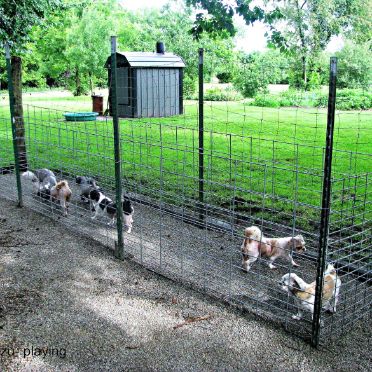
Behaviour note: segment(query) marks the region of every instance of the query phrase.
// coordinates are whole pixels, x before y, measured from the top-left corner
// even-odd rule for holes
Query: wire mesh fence
[[[357,320],[370,321],[371,283],[371,130],[372,117],[370,111],[335,111],[333,147],[326,146],[329,109],[296,107],[270,108],[253,106],[246,100],[217,102],[203,100],[204,87],[201,73],[199,101],[182,99],[182,68],[165,54],[136,54],[135,61],[126,58],[124,53],[117,60],[116,79],[112,79],[114,64],[109,66],[109,111],[118,121],[119,136],[115,134],[112,116],[99,116],[95,121],[65,121],[66,108],[30,102],[23,104],[24,135],[23,139],[27,164],[24,170],[48,169],[54,172],[57,180],[66,180],[72,193],[66,218],[56,202],[37,194],[29,178],[21,176],[23,201],[25,205],[101,242],[119,252],[121,229],[111,225],[115,214],[108,206],[115,208],[115,200],[123,201],[124,216],[123,250],[126,256],[155,271],[283,324],[290,331],[312,341],[313,345],[327,341],[348,330]],[[0,195],[16,201],[17,193],[9,103],[4,92],[0,112]],[[331,171],[329,181],[330,198],[328,206],[323,204],[326,160]],[[78,183],[77,176],[92,177],[97,184]],[[120,164],[122,193],[118,196],[118,171],[114,164]],[[304,91],[299,100],[310,102],[314,97]],[[95,188],[102,198],[96,201],[90,193]],[[329,217],[323,227],[321,215],[326,209]],[[261,231],[255,234],[245,228],[255,226]],[[73,110],[69,104],[68,111],[82,111],[85,104]],[[124,204],[128,199],[133,207],[134,213]],[[201,70],[203,58],[195,53]],[[327,157],[327,152],[333,155],[332,164]],[[92,220],[97,210],[103,213]],[[315,315],[311,317],[315,301]]]

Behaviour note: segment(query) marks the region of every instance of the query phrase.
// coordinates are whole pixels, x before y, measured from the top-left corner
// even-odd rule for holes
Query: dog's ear
[[[81,176],[76,176],[76,179],[75,180],[77,184],[81,184],[82,178]]]
[[[336,273],[336,271],[334,267],[331,263],[329,263],[326,270],[326,274],[332,274]]]

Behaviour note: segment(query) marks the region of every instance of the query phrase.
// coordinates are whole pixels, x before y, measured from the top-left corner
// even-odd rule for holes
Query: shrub
[[[236,101],[242,99],[242,97],[239,93],[234,90],[230,88],[222,89],[218,87],[214,87],[214,88],[207,89],[205,93],[204,94],[204,99],[207,101]]]
[[[281,107],[280,102],[278,98],[280,98],[278,96],[267,94],[268,95],[261,94],[259,94],[255,96],[253,101],[249,104],[253,106],[266,107]]]
[[[367,92],[362,90],[350,89],[339,89],[336,94],[336,109],[341,110],[367,110],[372,108],[372,93]],[[316,107],[327,107],[328,103],[328,94],[323,94],[317,98],[315,104]]]
[[[233,74],[230,72],[219,72],[221,73],[217,73],[216,76],[220,83],[229,83],[231,82],[233,78]]]
[[[184,76],[183,85],[183,93],[184,99],[195,99],[194,95],[196,90],[196,79],[192,79],[190,76],[186,75]]]
[[[280,107],[299,106],[304,103],[304,94],[302,91],[298,91],[291,89],[290,90],[283,92],[279,94],[257,94],[254,99],[250,104],[254,106],[265,107]]]

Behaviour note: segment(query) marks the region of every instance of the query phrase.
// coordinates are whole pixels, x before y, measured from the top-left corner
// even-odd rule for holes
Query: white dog
[[[247,228],[244,230],[245,237],[241,249],[243,258],[242,259],[242,265],[244,270],[248,272],[252,263],[256,261],[260,255],[266,257],[270,260],[269,266],[272,270],[276,267],[272,263],[280,256],[285,257],[290,260],[293,266],[298,266],[294,261],[291,255],[291,248],[299,253],[305,252],[305,242],[301,234],[294,237],[274,238],[265,238],[258,226],[252,226]]]
[[[44,196],[46,195],[49,199],[51,188],[57,184],[56,175],[50,170],[45,168],[43,169],[39,169],[34,172],[28,171],[25,172],[21,175],[26,179],[31,180],[33,185],[34,191],[36,193],[40,196]]]
[[[305,282],[297,275],[293,273],[287,273],[281,279],[280,284],[283,290],[293,296],[298,307],[298,313],[292,316],[293,319],[300,320],[302,317],[302,310],[310,311],[313,318],[315,295],[315,289],[316,283],[315,281],[309,284]],[[322,301],[322,308],[335,314],[337,305],[339,298],[339,292],[341,285],[341,281],[337,274],[333,265],[329,264],[324,275],[324,281]]]

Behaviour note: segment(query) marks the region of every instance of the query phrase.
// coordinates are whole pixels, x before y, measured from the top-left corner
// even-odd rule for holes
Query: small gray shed
[[[117,52],[117,75],[118,113],[119,117],[132,117],[136,118],[145,117],[162,117],[183,114],[183,68],[186,66],[180,57],[171,53],[165,53],[163,43],[157,43],[157,53],[141,52]],[[111,55],[107,60],[105,67],[108,68],[109,86],[111,88]],[[110,88],[109,99],[109,108],[110,114],[112,114],[111,103],[111,90]]]

